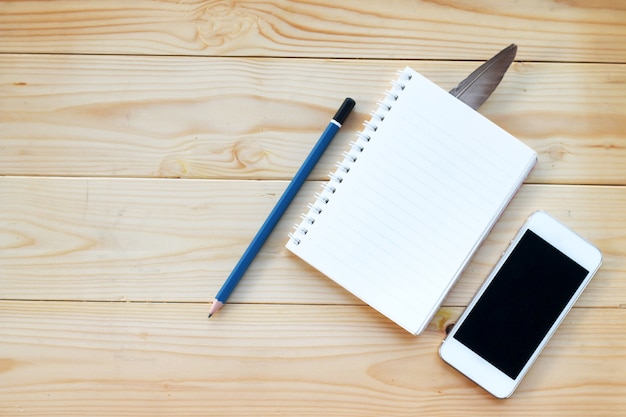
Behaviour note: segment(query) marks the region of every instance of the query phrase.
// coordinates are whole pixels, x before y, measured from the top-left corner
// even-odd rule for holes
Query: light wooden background
[[[0,416],[530,416],[623,416],[626,404],[626,1],[503,1],[471,0],[427,1],[322,0],[314,1],[0,1]],[[400,68],[408,64],[448,90],[499,49],[515,41],[519,46],[517,60],[481,112],[538,151],[539,162],[424,335],[411,336],[286,252],[286,235]],[[446,325],[456,319],[526,215],[544,208],[600,247],[605,263],[513,397],[497,401],[440,361],[437,352]],[[205,319],[212,298],[344,97],[355,97],[357,107],[230,300],[215,319]]]

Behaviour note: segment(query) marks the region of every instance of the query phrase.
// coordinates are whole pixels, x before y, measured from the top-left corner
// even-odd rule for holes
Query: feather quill
[[[449,92],[451,94],[471,107],[475,110],[479,108],[488,98],[498,85],[514,59],[518,48],[515,44],[511,44],[479,67]]]

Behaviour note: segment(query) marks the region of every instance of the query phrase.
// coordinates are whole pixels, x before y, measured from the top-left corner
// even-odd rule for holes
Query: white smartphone
[[[602,258],[599,250],[591,244],[543,211],[537,211],[529,217],[440,347],[440,355],[443,360],[498,398],[507,398],[512,394],[557,328],[600,266]]]

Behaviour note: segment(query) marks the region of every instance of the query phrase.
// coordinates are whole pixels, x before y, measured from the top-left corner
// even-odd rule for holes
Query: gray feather
[[[476,110],[485,102],[498,85],[514,59],[518,48],[515,44],[511,44],[482,65],[474,71],[449,92],[454,96]]]

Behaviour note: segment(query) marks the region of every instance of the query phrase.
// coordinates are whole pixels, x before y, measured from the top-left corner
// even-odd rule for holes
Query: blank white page
[[[289,250],[413,334],[419,334],[435,314],[444,298],[535,163],[536,155],[533,150],[410,68],[406,67],[337,170],[286,245]]]

